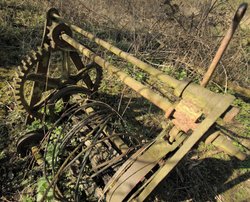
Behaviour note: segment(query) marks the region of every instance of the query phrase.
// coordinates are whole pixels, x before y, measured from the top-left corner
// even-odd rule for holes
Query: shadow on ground
[[[155,199],[155,201],[224,201],[249,201],[249,187],[244,186],[239,188],[241,195],[237,195],[235,192],[231,192],[229,196],[220,196],[228,190],[234,188],[241,183],[250,179],[250,171],[244,172],[240,175],[240,169],[250,169],[250,159],[241,162],[235,159],[227,160],[228,161],[215,158],[207,158],[202,160],[193,160],[187,159],[181,162],[170,174],[167,178],[163,180],[159,186],[155,190],[152,194],[147,201],[151,201]],[[239,171],[237,177],[231,179],[235,172]]]

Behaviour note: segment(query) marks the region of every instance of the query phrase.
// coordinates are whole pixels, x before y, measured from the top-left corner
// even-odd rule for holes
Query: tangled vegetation
[[[227,28],[230,24],[232,16],[240,1],[209,0],[203,1],[190,0],[186,1],[174,0],[94,0],[90,1],[84,0],[71,1],[53,0],[49,1],[29,0],[2,0],[0,4],[0,137],[0,201],[22,201],[26,202],[43,200],[55,201],[50,183],[55,174],[59,173],[62,180],[58,186],[67,198],[72,193],[77,195],[76,190],[84,190],[84,182],[73,184],[67,179],[79,180],[70,172],[58,172],[68,166],[59,161],[62,154],[57,152],[58,146],[61,152],[67,146],[54,143],[58,141],[70,141],[66,135],[76,137],[70,144],[80,143],[78,132],[84,128],[74,126],[75,132],[70,134],[69,126],[62,127],[48,123],[33,122],[31,126],[24,126],[25,114],[19,111],[17,102],[14,97],[14,85],[13,80],[16,68],[24,56],[41,43],[45,14],[48,8],[55,7],[59,9],[63,17],[106,40],[157,68],[178,79],[188,78],[194,81],[199,82],[210,63]],[[230,158],[213,147],[201,144],[198,148],[189,153],[186,158],[170,175],[153,194],[148,201],[248,201],[250,193],[250,163],[249,158],[243,162]],[[249,147],[250,135],[250,88],[250,60],[250,13],[249,9],[238,31],[219,65],[209,86],[212,91],[221,92],[228,92],[235,95],[237,99],[234,104],[242,109],[232,128],[232,136]],[[116,103],[112,107],[119,112],[126,121],[126,130],[130,133],[139,133],[143,130],[148,139],[160,131],[162,118],[162,114],[149,103],[136,95],[117,81],[113,81],[108,75],[103,81],[100,89],[103,102]],[[50,130],[50,136],[49,141],[44,143],[46,163],[45,167],[51,175],[44,175],[44,169],[36,165],[31,154],[22,159],[16,152],[16,142],[21,135],[38,128],[45,128]],[[103,57],[126,68],[136,79],[142,82],[150,82],[145,73],[134,69],[133,65],[124,62],[112,55],[105,52]],[[84,39],[80,39],[96,52],[101,52],[98,47]],[[126,103],[124,108],[120,106],[121,98]],[[77,167],[77,161],[69,162]],[[142,142],[139,135],[137,142]],[[127,111],[134,109],[133,114]],[[69,149],[75,155],[79,154]],[[58,134],[61,138],[54,138]],[[70,188],[65,190],[65,185]]]

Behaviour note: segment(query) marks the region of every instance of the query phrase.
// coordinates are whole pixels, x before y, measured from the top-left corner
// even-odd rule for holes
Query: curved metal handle
[[[220,46],[213,60],[203,78],[200,84],[202,85],[200,86],[206,87],[206,86],[211,78],[218,64],[228,45],[234,33],[237,28],[247,9],[248,5],[247,3],[242,3],[238,8],[235,14],[230,27],[222,41]]]
[[[237,10],[234,16],[233,21],[239,23],[243,17],[247,9],[248,5],[247,3],[244,3],[240,4],[240,5]]]

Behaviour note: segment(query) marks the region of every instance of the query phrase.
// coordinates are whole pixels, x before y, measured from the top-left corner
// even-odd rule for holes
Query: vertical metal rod
[[[206,86],[211,78],[219,62],[230,42],[234,33],[238,26],[246,11],[248,4],[246,3],[242,3],[237,10],[233,19],[230,27],[223,39],[219,48],[212,62],[204,76],[203,79],[200,84],[202,85],[200,86],[206,87]]]
[[[63,79],[67,80],[69,77],[70,72],[69,71],[69,52],[67,51],[62,51],[63,59],[62,63],[63,63],[61,67],[61,69],[62,79]]]
[[[147,99],[160,108],[165,112],[170,110],[173,108],[173,104],[167,99],[154,92],[153,90],[137,81],[124,72],[108,62],[99,56],[95,54],[84,46],[66,34],[61,34],[61,39],[65,41],[71,45],[73,47],[79,51],[84,55],[89,58],[103,68],[106,68],[110,73],[118,76],[121,81],[134,90],[142,96]]]

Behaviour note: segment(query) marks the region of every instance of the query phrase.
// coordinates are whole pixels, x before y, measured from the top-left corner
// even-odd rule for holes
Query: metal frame
[[[236,13],[231,27],[216,55],[208,71],[205,75],[200,85],[187,81],[179,81],[144,62],[86,31],[74,25],[60,17],[59,12],[55,9],[50,9],[47,15],[47,21],[45,28],[43,44],[48,43],[52,46],[62,49],[76,50],[107,71],[111,74],[116,76],[126,85],[164,111],[166,117],[172,122],[173,126],[168,134],[165,130],[160,134],[149,144],[140,149],[125,162],[107,184],[103,190],[103,197],[108,201],[143,201],[154,189],[175,167],[191,149],[196,144],[205,136],[207,142],[211,143],[221,148],[226,152],[243,161],[247,156],[234,146],[216,126],[226,121],[230,121],[236,114],[235,109],[231,107],[234,97],[230,95],[225,95],[214,93],[204,88],[210,79],[231,38],[246,10],[247,4],[243,3],[239,8]],[[179,101],[175,103],[171,103],[168,99],[160,95],[150,88],[130,76],[119,68],[110,63],[73,38],[72,33],[74,31],[99,45],[123,59],[133,64],[161,82],[172,88],[175,96],[179,97]],[[48,70],[48,64],[50,53],[44,56],[44,60],[38,64],[37,73],[42,73],[46,74]],[[69,54],[65,51],[65,55],[70,56],[73,60],[77,67],[82,65],[77,53],[73,51]],[[35,105],[41,97],[32,90],[31,106]],[[65,60],[63,68],[67,70],[67,61]],[[44,88],[35,83],[34,88]],[[67,80],[68,75],[63,75]],[[48,33],[48,26],[50,28]],[[154,171],[149,175],[152,170]]]

